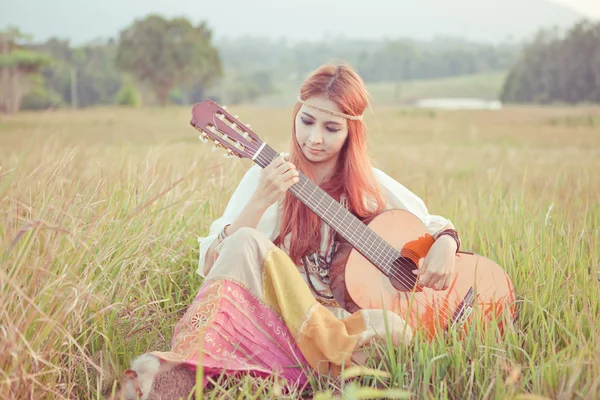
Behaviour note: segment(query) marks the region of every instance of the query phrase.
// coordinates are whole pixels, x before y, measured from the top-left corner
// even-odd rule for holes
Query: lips
[[[312,147],[307,147],[311,153],[315,153],[315,154],[320,152],[321,150],[310,148]]]

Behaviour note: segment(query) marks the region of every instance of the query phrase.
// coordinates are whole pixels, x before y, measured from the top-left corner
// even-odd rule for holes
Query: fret
[[[312,193],[311,191],[311,194],[307,197],[309,198],[305,200],[308,201],[313,197],[311,196],[315,193],[314,192],[318,190],[320,188],[316,185],[314,185],[315,186],[314,188]]]
[[[304,181],[302,187],[297,191],[302,191],[302,190],[306,184],[307,184],[309,180],[306,178],[304,178]]]
[[[368,249],[365,251],[371,251],[372,247],[375,242],[372,241],[371,234],[372,231],[369,229],[370,230],[367,230],[368,237],[365,239],[367,240],[361,240],[369,245]],[[362,235],[361,234],[361,239],[362,239]]]
[[[342,219],[339,223],[338,225],[342,230],[344,227],[344,221],[346,217],[350,214],[348,211],[346,211]],[[347,229],[345,229],[343,233],[346,234],[347,234]]]
[[[324,210],[324,214],[326,214],[329,210],[331,206],[334,202],[331,202],[330,200],[328,207]]]
[[[315,207],[317,210],[319,206],[323,200],[324,199],[326,198],[326,193],[323,193],[323,196],[321,198],[315,206]]]

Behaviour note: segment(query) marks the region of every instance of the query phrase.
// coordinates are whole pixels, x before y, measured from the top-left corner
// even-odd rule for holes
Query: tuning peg
[[[226,158],[232,158],[236,157],[236,156],[232,150],[231,149],[227,149],[227,153],[223,154],[223,157]]]
[[[222,109],[227,110],[227,106],[222,106]]]
[[[251,125],[250,124],[246,124],[245,125],[247,128],[251,128]]]
[[[237,119],[238,119],[238,115],[234,115],[234,118]]]
[[[208,136],[204,133],[203,133],[199,136],[199,140],[203,143],[207,143],[208,142],[207,137]]]

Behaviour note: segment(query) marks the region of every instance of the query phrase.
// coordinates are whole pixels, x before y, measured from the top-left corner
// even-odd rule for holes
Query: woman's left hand
[[[438,238],[431,247],[422,264],[419,270],[412,271],[420,278],[417,284],[437,290],[446,290],[450,285],[455,265],[455,256],[457,248],[456,242],[450,237],[446,235]]]

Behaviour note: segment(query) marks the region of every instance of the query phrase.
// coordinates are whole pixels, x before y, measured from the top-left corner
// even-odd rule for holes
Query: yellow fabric
[[[263,298],[266,303],[283,316],[289,329],[294,334],[296,329],[298,329],[307,311],[317,302],[299,273],[297,267],[283,251],[276,247],[272,247],[267,253],[263,267],[262,285],[263,291]],[[289,295],[293,293],[297,295],[292,298]]]
[[[365,325],[361,313],[357,312],[345,319],[338,319],[315,299],[299,273],[296,266],[284,252],[276,247],[272,247],[266,256],[263,268],[262,284],[264,301],[282,316],[304,356],[312,367],[321,373],[339,374],[342,367],[349,367],[352,354],[356,349],[360,336],[365,330]]]

